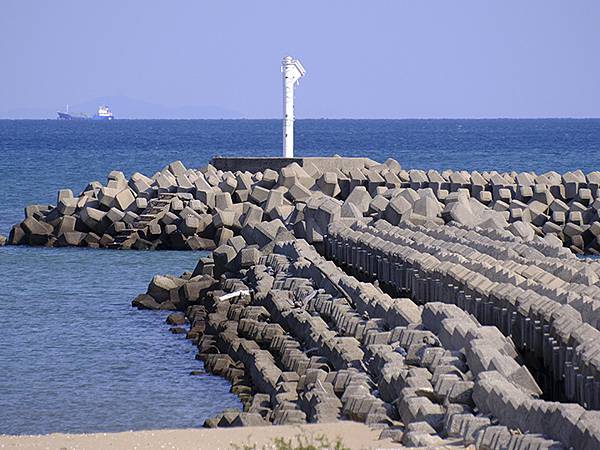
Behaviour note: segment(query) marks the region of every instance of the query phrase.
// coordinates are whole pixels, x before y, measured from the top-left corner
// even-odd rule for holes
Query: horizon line
[[[363,118],[341,117],[310,117],[296,118],[295,121],[310,120],[349,120],[372,121],[380,120],[395,121],[424,120],[438,120],[442,121],[459,120],[595,120],[600,119],[600,116],[526,116],[522,117],[500,116],[494,117],[487,116],[483,117],[403,117],[399,118],[381,117],[367,117]],[[155,117],[151,118],[135,117],[121,117],[113,120],[122,121],[128,120],[132,121],[141,120],[185,120],[189,121],[198,120],[207,120],[234,121],[238,120],[253,121],[270,121],[275,120],[280,121],[284,119],[280,118],[253,118],[239,117],[235,118],[213,117],[186,118],[168,117]],[[9,121],[23,120],[32,121],[69,121],[56,118],[37,118],[15,117],[0,117],[0,120]],[[79,120],[74,121],[79,122]]]

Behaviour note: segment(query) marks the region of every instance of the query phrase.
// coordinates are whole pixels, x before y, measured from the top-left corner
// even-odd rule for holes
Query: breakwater
[[[367,159],[303,158],[286,165],[271,159],[253,159],[252,171],[232,170],[231,162],[224,158],[201,170],[191,170],[175,162],[152,177],[111,175],[106,187],[92,184],[78,197],[60,191],[59,206],[30,208],[24,222],[13,229],[9,242],[43,245],[68,245],[73,236],[82,245],[122,248],[210,248],[211,254],[200,259],[195,269],[179,277],[155,275],[146,292],[132,301],[139,308],[176,310],[167,320],[175,332],[184,332],[198,347],[198,355],[208,370],[228,378],[244,405],[244,411],[226,411],[206,422],[206,426],[234,426],[355,420],[381,429],[382,434],[408,445],[474,444],[478,448],[598,448],[600,441],[597,296],[600,268],[597,262],[578,260],[573,253],[597,251],[598,187],[594,174],[573,173],[554,175],[404,171],[394,159],[381,164]],[[73,231],[60,230],[65,220],[73,225]],[[77,202],[70,216],[63,213]]]
[[[538,236],[560,241],[573,252],[598,254],[600,250],[600,203],[599,197],[600,172],[534,173],[515,173],[405,170],[393,159],[381,164],[365,158],[296,158],[290,165],[282,158],[215,158],[212,164],[200,170],[188,169],[178,160],[150,177],[135,172],[128,180],[121,171],[110,172],[106,183],[92,182],[77,196],[67,189],[58,192],[56,205],[30,205],[25,210],[25,220],[12,228],[8,241],[12,245],[79,246],[136,249],[213,250],[250,223],[259,223],[263,220],[278,220],[311,243],[321,243],[331,216],[343,219],[385,220],[394,225],[409,222],[413,224],[453,224],[505,230],[529,242]],[[298,205],[309,205],[306,218]],[[241,170],[231,171],[238,164]]]

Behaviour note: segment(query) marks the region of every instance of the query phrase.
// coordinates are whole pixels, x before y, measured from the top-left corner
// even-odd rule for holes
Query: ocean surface
[[[134,252],[98,250],[0,247],[0,271],[4,280],[0,293],[0,433],[21,434],[134,430],[201,426],[203,420],[227,407],[240,407],[237,398],[229,393],[229,382],[213,375],[190,376],[188,372],[202,368],[202,363],[194,359],[195,347],[180,336],[172,335],[164,323],[166,313],[134,310],[129,304],[156,273],[179,273],[193,268],[199,255],[191,252]],[[0,234],[8,234],[11,225],[23,219],[23,206],[33,203],[55,203],[57,189],[70,188],[77,194],[92,180],[105,181],[110,170],[122,170],[128,176],[137,171],[150,175],[176,159],[191,167],[201,167],[214,155],[280,155],[281,138],[280,120],[116,121],[112,122],[0,121]],[[296,122],[296,155],[322,155],[365,156],[381,161],[393,156],[404,168],[558,172],[579,169],[589,172],[600,169],[600,119],[580,120],[556,119],[548,120],[300,120]]]

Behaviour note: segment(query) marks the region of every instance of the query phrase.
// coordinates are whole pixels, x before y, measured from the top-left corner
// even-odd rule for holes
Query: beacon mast
[[[283,80],[283,111],[284,115],[283,124],[283,157],[290,158],[294,156],[293,152],[294,140],[294,87],[298,84],[299,80],[306,72],[299,60],[287,56],[283,59],[281,69]]]

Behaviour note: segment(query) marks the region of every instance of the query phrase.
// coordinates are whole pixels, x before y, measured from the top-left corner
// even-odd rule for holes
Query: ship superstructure
[[[100,106],[97,113],[94,117],[94,119],[101,120],[111,120],[115,119],[113,114],[110,110],[108,106]]]

